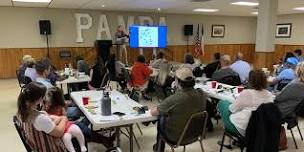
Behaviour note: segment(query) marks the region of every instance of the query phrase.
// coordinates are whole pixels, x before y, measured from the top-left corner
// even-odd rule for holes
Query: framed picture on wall
[[[290,38],[291,36],[292,24],[290,23],[287,23],[283,24],[277,24],[276,29],[276,38]]]
[[[212,25],[212,28],[211,37],[218,38],[223,38],[225,35],[225,25]]]

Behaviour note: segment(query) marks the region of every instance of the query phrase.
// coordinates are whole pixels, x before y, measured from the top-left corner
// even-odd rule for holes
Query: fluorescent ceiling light
[[[252,15],[258,15],[258,12],[251,12]]]
[[[257,6],[260,4],[257,2],[251,2],[243,1],[239,1],[237,2],[233,2],[230,4],[234,5],[247,6]]]
[[[304,7],[296,7],[294,8],[293,9],[293,10],[304,11]]]
[[[50,0],[11,0],[14,2],[25,2],[38,3],[49,3],[52,1]]]
[[[198,8],[193,10],[195,12],[217,12],[220,10],[218,9],[208,9],[202,8]]]

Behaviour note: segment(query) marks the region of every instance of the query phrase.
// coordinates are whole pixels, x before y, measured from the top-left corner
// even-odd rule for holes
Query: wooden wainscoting
[[[304,45],[283,45],[277,44],[275,48],[275,52],[267,53],[255,53],[255,44],[209,44],[205,46],[205,55],[200,58],[203,63],[210,63],[213,59],[213,54],[217,52],[230,55],[234,61],[237,52],[241,51],[244,55],[245,60],[253,64],[255,68],[267,67],[271,68],[271,65],[284,55],[288,51],[292,51],[299,48],[304,50]],[[38,60],[46,56],[47,52],[46,48],[11,48],[7,49],[3,48],[5,49],[0,49],[0,79],[7,78],[15,78],[15,72],[21,63],[22,57],[27,54],[31,55],[37,60]],[[90,65],[94,64],[96,56],[96,49],[92,47],[55,47],[50,49],[50,57],[53,63],[58,69],[62,69],[65,63],[71,63],[75,64],[75,56],[83,56],[87,61]],[[183,62],[184,55],[187,51],[187,45],[172,45],[165,49],[166,54],[166,58],[171,61]],[[139,49],[134,49],[128,48],[128,61],[130,65],[135,62],[137,57],[139,54]],[[59,52],[63,50],[71,52],[71,58],[67,59],[60,59]],[[149,61],[152,57],[153,49],[144,49],[143,51],[147,61]],[[194,48],[194,45],[189,46],[189,51],[192,52]],[[115,47],[111,50],[114,52]]]

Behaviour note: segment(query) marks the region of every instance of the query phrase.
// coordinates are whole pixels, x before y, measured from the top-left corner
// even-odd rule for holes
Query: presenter
[[[123,52],[125,57],[125,59],[124,57],[126,66],[128,63],[127,53],[126,44],[128,42],[129,36],[125,31],[122,25],[119,25],[117,28],[117,32],[115,34],[115,42],[116,42],[118,49],[117,47],[118,53],[117,51],[118,55],[118,58],[121,62],[123,58],[122,57]]]

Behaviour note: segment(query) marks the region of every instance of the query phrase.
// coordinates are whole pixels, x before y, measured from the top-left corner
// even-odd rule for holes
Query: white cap
[[[176,77],[182,81],[186,81],[190,79],[194,79],[194,76],[192,70],[190,68],[182,67],[183,68],[179,68],[176,72]]]

